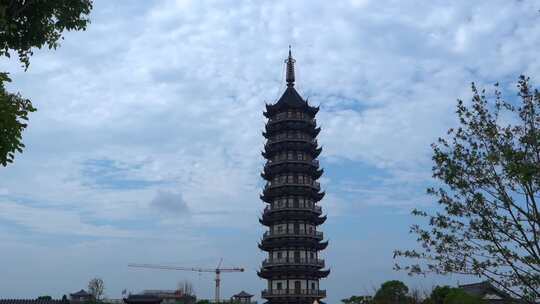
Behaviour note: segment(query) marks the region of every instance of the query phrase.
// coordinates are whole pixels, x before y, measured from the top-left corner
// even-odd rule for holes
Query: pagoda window
[[[293,200],[294,208],[299,208],[299,201],[297,197],[296,196]]]
[[[287,113],[287,117],[290,118],[294,117],[293,116],[293,111],[291,110],[290,109]]]
[[[310,259],[313,260],[315,259],[314,254],[313,252],[310,252]]]
[[[290,150],[287,155],[287,159],[289,160],[293,160],[294,159],[293,154],[292,150],[291,152]]]
[[[297,152],[297,159],[300,160],[305,160],[305,154],[302,152]]]
[[[282,290],[282,282],[277,282],[276,287],[277,290]]]
[[[277,258],[278,260],[282,259],[282,253],[283,252],[279,251],[277,253]]]
[[[303,175],[299,175],[298,178],[298,183],[303,184],[304,182],[304,176]]]

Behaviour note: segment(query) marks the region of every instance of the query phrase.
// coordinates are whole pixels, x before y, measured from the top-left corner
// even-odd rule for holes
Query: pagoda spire
[[[286,76],[287,87],[294,87],[295,77],[294,65],[295,61],[292,56],[291,46],[289,44],[289,53],[288,57],[285,61],[287,65]]]

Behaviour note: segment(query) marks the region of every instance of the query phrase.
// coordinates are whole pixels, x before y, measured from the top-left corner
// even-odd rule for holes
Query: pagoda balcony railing
[[[268,238],[281,237],[285,236],[288,237],[309,236],[314,237],[319,239],[323,239],[323,232],[319,231],[312,231],[298,230],[296,231],[267,231],[263,234],[263,238]]]
[[[268,139],[267,143],[270,144],[281,142],[290,141],[298,141],[307,142],[316,145],[318,144],[316,139],[307,138],[295,137],[285,137],[281,138],[272,138]]]
[[[321,214],[322,210],[321,206],[320,206],[315,205],[311,207],[307,206],[267,206],[264,210],[264,212],[279,210],[306,210],[315,211]]]
[[[288,120],[289,121],[304,121],[309,122],[315,125],[316,125],[316,119],[308,117],[294,117],[288,116],[290,117],[285,116],[281,116],[279,117],[275,117],[268,120],[269,125],[270,124],[274,123]]]
[[[324,267],[325,263],[323,259],[307,258],[282,258],[280,259],[266,259],[262,262],[262,266],[264,267],[268,266],[285,265],[311,265],[315,266]]]
[[[315,188],[317,191],[320,190],[320,183],[315,181],[316,182],[307,183],[303,183],[295,182],[291,183],[285,182],[274,182],[270,181],[266,184],[265,189],[283,186],[309,186]]]
[[[326,297],[326,290],[310,289],[274,289],[270,290],[263,290],[262,293],[262,297],[265,298],[273,297],[294,296],[309,296],[322,297]]]
[[[273,165],[285,163],[299,163],[310,164],[316,167],[319,167],[319,160],[314,159],[312,160],[297,160],[299,159],[293,160],[286,159],[284,160],[268,160],[267,165]]]

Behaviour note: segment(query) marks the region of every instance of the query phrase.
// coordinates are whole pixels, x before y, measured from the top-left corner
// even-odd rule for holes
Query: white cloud
[[[158,191],[155,198],[151,201],[151,205],[156,208],[165,213],[172,215],[186,215],[189,211],[188,207],[181,193],[174,193],[162,191]]]

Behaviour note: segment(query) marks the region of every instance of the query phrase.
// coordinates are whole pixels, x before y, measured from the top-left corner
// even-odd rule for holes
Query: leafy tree
[[[4,166],[13,161],[15,151],[21,153],[24,146],[22,142],[22,131],[27,127],[28,113],[36,111],[29,99],[22,98],[19,94],[10,94],[5,89],[4,82],[8,82],[11,81],[7,75],[7,73],[0,73],[0,164]]]
[[[195,303],[198,304],[211,304],[211,301],[206,299],[202,300],[199,300]]]
[[[30,63],[30,56],[33,55],[32,48],[36,47],[39,48],[46,46],[50,49],[56,49],[59,45],[59,40],[63,39],[62,34],[64,30],[85,30],[89,21],[88,16],[92,8],[92,0],[60,0],[50,1],[28,0],[0,0],[0,55],[10,57],[10,51],[16,51],[21,62],[26,70]]]
[[[410,299],[407,294],[409,290],[407,286],[403,282],[395,280],[391,280],[393,281],[388,281],[382,284],[380,288],[377,291],[373,299],[375,304],[401,304],[401,303],[405,304],[410,302]]]
[[[89,22],[88,15],[92,8],[92,0],[59,0],[51,1],[29,0],[0,0],[0,56],[10,57],[10,51],[16,52],[25,70],[29,67],[30,57],[33,53],[32,48],[41,48],[45,46],[51,49],[56,49],[59,45],[59,40],[63,39],[62,33],[66,30],[85,30]],[[5,166],[13,161],[15,152],[21,153],[24,146],[22,142],[22,131],[27,127],[28,113],[35,111],[30,100],[22,98],[19,94],[11,94],[6,91],[4,83],[10,81],[7,73],[0,73],[0,165]]]
[[[460,127],[448,131],[448,139],[439,138],[438,143],[432,145],[434,154],[433,177],[443,183],[441,187],[428,189],[428,193],[436,197],[442,209],[434,214],[414,209],[413,214],[428,219],[428,227],[413,225],[410,232],[417,234],[421,249],[395,251],[395,256],[410,258],[419,262],[404,266],[396,265],[396,269],[406,269],[412,274],[432,272],[441,274],[454,273],[482,276],[509,292],[531,303],[540,296],[540,205],[536,201],[540,195],[540,93],[530,88],[528,78],[521,76],[518,83],[519,97],[516,101],[505,101],[496,84],[493,97],[487,97],[484,90],[479,91],[473,83],[472,88],[473,98],[470,106],[458,100],[457,111]]]
[[[45,296],[40,296],[36,299],[40,300],[44,300],[46,301],[48,300],[52,300],[52,297],[48,295],[43,295]]]
[[[345,304],[372,304],[373,302],[372,297],[370,296],[351,296],[350,298],[340,300]]]
[[[92,297],[94,301],[99,302],[104,293],[105,288],[104,285],[104,281],[100,278],[95,278],[91,280],[90,280],[88,284],[88,292]]]
[[[432,291],[428,300],[430,304],[444,304],[444,301],[447,296],[447,295],[454,289],[448,286],[436,286]]]
[[[480,304],[485,303],[481,298],[471,295],[468,294],[462,290],[458,288],[452,288],[449,292],[445,297],[443,304]]]

